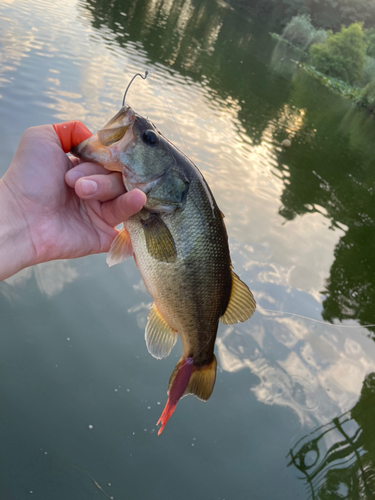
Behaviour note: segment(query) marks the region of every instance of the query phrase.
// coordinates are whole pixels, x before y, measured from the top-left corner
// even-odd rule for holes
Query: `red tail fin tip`
[[[162,432],[167,422],[173,413],[177,404],[179,400],[183,395],[188,385],[193,368],[193,358],[189,357],[182,360],[181,364],[178,369],[176,376],[173,381],[172,385],[169,392],[169,397],[163,412],[156,425],[162,424],[158,432],[159,436]]]

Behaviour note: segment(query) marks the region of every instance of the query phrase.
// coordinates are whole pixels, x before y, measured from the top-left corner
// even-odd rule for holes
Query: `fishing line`
[[[318,320],[305,316],[295,313],[279,311],[264,308],[259,305],[259,309],[254,311],[261,313],[261,310],[271,313],[275,315],[285,315],[294,316],[314,322],[320,324],[324,325],[328,327],[343,328],[366,328],[375,327],[375,324],[355,325],[341,325],[333,324],[323,321]],[[207,341],[207,343],[191,358],[193,359],[197,357],[207,346],[211,342],[212,338]]]
[[[143,79],[146,80],[149,73],[148,71],[145,71],[144,77],[142,74],[138,73],[136,73],[130,81],[126,89],[124,94],[122,103],[122,107],[124,107],[125,103],[126,95],[132,83],[137,76],[139,76]]]
[[[155,82],[164,98],[166,104],[172,117],[177,129],[184,144],[188,152],[190,157],[192,156],[189,148],[184,139],[184,137],[178,125],[177,121],[174,116],[173,112],[169,104],[162,87],[157,76],[153,73],[150,73],[151,77],[155,80]]]
[[[122,106],[124,106],[127,93],[132,83],[137,76],[139,76],[143,79],[146,80],[148,76],[152,78],[156,83],[163,97],[171,115],[182,140],[185,146],[188,151],[190,157],[192,156],[188,146],[186,143],[183,135],[174,116],[173,112],[169,104],[160,82],[155,74],[145,71],[144,77],[142,74],[138,73],[135,74],[129,83],[125,91],[123,98]],[[286,312],[273,310],[264,308],[260,308],[264,311],[271,313],[275,315],[286,315],[293,316],[311,321],[320,324],[331,327],[342,328],[366,328],[375,327],[375,324],[355,325],[341,325],[333,324],[311,318],[295,313]],[[205,348],[212,340],[212,338],[207,341],[207,343],[193,356],[189,358],[193,359],[196,358]],[[188,362],[187,359],[184,359],[180,367],[184,366]]]
[[[287,312],[273,310],[260,307],[262,310],[275,314],[295,316],[304,319],[309,320],[316,323],[322,324],[326,326],[340,328],[364,328],[375,327],[375,324],[355,325],[341,325],[333,324],[326,322],[307,317],[299,314]]]

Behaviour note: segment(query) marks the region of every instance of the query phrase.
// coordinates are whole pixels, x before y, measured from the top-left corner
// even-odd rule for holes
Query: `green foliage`
[[[293,45],[306,50],[313,44],[326,42],[327,34],[325,30],[316,30],[311,23],[310,15],[297,15],[291,19],[285,28],[282,36]]]
[[[372,28],[364,30],[365,38],[367,46],[366,53],[369,56],[374,58],[375,56],[375,27]]]
[[[347,99],[357,102],[362,99],[363,95],[363,89],[349,85],[342,81],[342,80],[327,76],[324,74],[318,71],[313,67],[309,65],[303,63],[299,66],[311,76],[317,79],[326,87],[333,92]]]
[[[359,101],[359,104],[365,107],[374,113],[375,109],[375,80],[372,80],[365,88],[362,97]]]
[[[361,22],[366,26],[373,26],[375,23],[375,0],[325,0],[322,3],[330,4],[338,15],[341,24],[349,25],[350,23]]]
[[[365,56],[365,60],[363,70],[363,78],[362,82],[363,86],[365,86],[372,81],[375,80],[375,58],[367,56]]]
[[[356,22],[362,22],[365,27],[371,27],[375,25],[375,0],[263,0],[262,4],[264,9],[267,5],[274,10],[274,14],[277,18],[282,20],[282,24],[286,25],[292,17],[306,15],[310,16],[312,24],[316,27],[338,31],[342,25],[349,25]]]
[[[269,33],[271,37],[279,43],[283,44],[287,46],[292,47],[292,49],[298,53],[300,57],[307,56],[307,52],[293,44],[284,38],[280,35],[276,33]]]
[[[342,27],[339,33],[334,34],[329,31],[326,43],[312,45],[309,52],[311,57],[311,61],[317,70],[330,76],[341,79],[351,84],[361,81],[363,76],[362,72],[364,66],[366,49],[365,36],[360,23],[352,23],[348,28]]]

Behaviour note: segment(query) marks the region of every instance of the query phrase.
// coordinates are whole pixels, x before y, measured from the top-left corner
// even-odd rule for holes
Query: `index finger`
[[[83,162],[78,163],[77,165],[68,170],[65,176],[65,180],[69,186],[74,187],[76,182],[79,178],[92,176],[93,175],[109,175],[114,173],[108,170],[101,166],[101,165],[89,162]]]

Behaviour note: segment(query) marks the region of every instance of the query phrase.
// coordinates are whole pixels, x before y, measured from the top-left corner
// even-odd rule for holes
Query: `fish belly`
[[[201,220],[192,218],[186,221],[181,212],[163,220],[173,236],[178,257],[172,262],[164,262],[156,259],[148,253],[143,227],[139,216],[134,216],[125,223],[125,227],[129,231],[133,247],[134,256],[146,287],[160,312],[169,325],[181,335],[185,356],[193,356],[197,365],[211,363],[219,318],[223,313],[228,302],[231,287],[230,262],[226,256],[227,250],[220,247],[226,244],[219,231],[204,227]]]

